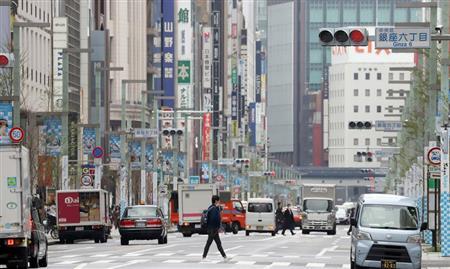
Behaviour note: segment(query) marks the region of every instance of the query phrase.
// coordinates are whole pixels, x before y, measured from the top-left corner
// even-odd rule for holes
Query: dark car
[[[135,206],[130,206],[126,208],[120,221],[119,228],[119,232],[121,236],[121,245],[128,245],[130,240],[152,240],[157,239],[159,244],[167,244],[167,237],[168,227],[161,209],[156,206],[148,205],[137,205]]]

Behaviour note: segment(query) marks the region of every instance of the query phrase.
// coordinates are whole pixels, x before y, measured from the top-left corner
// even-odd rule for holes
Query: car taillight
[[[160,227],[162,225],[162,221],[159,219],[149,219],[151,220],[147,220],[146,225],[148,227]]]
[[[13,247],[20,246],[24,245],[25,241],[25,240],[21,238],[17,238],[15,239],[8,239],[5,241],[5,245],[9,247]]]
[[[127,228],[131,227],[135,227],[135,221],[133,220],[122,220],[120,223],[120,227]]]
[[[6,245],[9,246],[13,246],[14,244],[14,239],[8,239]]]

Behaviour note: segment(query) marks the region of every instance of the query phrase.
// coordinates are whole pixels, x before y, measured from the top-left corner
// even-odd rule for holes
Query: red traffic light
[[[374,156],[373,155],[373,153],[371,152],[367,152],[367,156],[370,157]]]
[[[350,40],[355,43],[360,43],[364,41],[365,39],[365,34],[361,31],[357,29],[350,31]]]
[[[9,63],[9,58],[5,55],[0,55],[0,66],[7,66]]]

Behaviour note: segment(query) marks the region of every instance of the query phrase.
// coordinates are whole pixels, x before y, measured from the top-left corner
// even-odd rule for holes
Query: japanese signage
[[[430,48],[431,37],[429,28],[403,28],[385,27],[376,28],[375,35],[375,47],[378,48]]]
[[[54,58],[53,67],[53,103],[54,111],[63,111],[63,76],[64,62],[63,49],[67,48],[68,30],[68,17],[57,17],[53,19],[53,60]]]
[[[158,58],[161,63],[162,75],[162,81],[164,93],[165,96],[174,96],[174,89],[175,69],[174,71],[175,66],[174,62],[175,56],[175,52],[174,19],[174,0],[162,0],[163,10],[163,15],[162,40],[158,41],[154,41],[154,43],[160,43],[154,45],[159,45],[162,49],[162,55],[156,56],[154,54],[154,62],[158,63]],[[163,100],[163,106],[174,107],[174,100]],[[155,85],[158,86],[157,80]],[[157,38],[153,40],[158,40]]]
[[[377,131],[396,132],[401,131],[402,127],[402,123],[399,121],[376,121],[375,124],[375,130]]]
[[[256,41],[256,57],[255,64],[256,62],[255,79],[255,86],[256,98],[256,102],[261,102],[261,76],[262,72],[261,67],[262,62],[261,57],[261,41],[257,40],[259,41]]]
[[[250,146],[256,146],[256,103],[253,102],[249,104],[249,120],[250,138]]]
[[[190,83],[191,81],[191,66],[190,61],[186,60],[180,60],[178,61],[177,74],[177,80],[179,84]]]
[[[210,135],[211,127],[211,113],[206,113],[203,115],[203,119],[202,138],[202,160],[209,160],[210,158],[210,147],[211,139]]]
[[[220,37],[221,26],[220,21],[221,23],[222,1],[220,0],[214,0],[212,4],[212,32],[213,58],[212,67],[213,65],[212,74],[212,101],[213,105],[212,126],[217,127],[219,126],[220,117],[219,113],[220,109],[220,100],[221,86],[224,84],[221,80],[221,74],[220,61],[221,51],[220,53],[221,45],[221,35]],[[214,129],[213,136],[211,139],[211,143],[215,144],[216,139],[218,131]]]
[[[11,143],[9,136],[9,131],[11,130],[13,122],[13,108],[11,103],[7,102],[0,102],[0,144],[7,144]]]
[[[208,89],[210,89],[212,84],[211,83],[212,53],[212,47],[211,28],[209,27],[204,27],[203,30],[202,37],[203,47],[202,51],[203,67],[203,73],[202,80],[203,88]]]
[[[134,131],[135,138],[152,138],[157,137],[159,133],[158,130],[159,129],[141,128],[135,128]]]
[[[191,0],[176,1],[177,19],[177,26],[176,30],[178,43],[177,46],[177,68],[176,72],[177,76],[177,108],[188,109],[193,108],[193,88],[191,82],[191,77],[193,65],[191,63],[193,58],[192,47],[192,40],[193,30],[191,16]]]

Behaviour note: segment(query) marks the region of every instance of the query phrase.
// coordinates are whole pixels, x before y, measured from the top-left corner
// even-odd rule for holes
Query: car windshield
[[[412,207],[393,205],[364,205],[362,209],[360,221],[360,225],[364,227],[372,228],[387,229],[394,229],[413,230],[418,229],[418,216],[416,207]]]
[[[338,207],[338,209],[336,213],[336,215],[342,216],[346,216],[347,215],[347,211],[346,208],[342,207]]]
[[[248,206],[248,212],[265,213],[269,213],[273,211],[273,208],[271,203],[249,203]]]
[[[130,207],[126,209],[124,213],[124,217],[132,218],[145,217],[156,217],[157,215],[157,211],[156,207]]]
[[[308,199],[310,200],[305,200],[303,205],[304,211],[309,212],[331,212],[333,207],[333,202],[330,200],[312,199]]]

